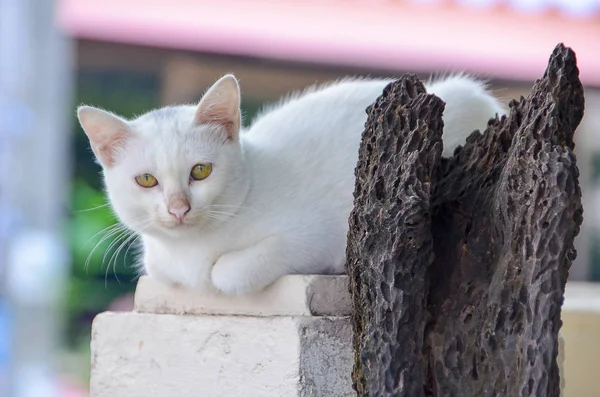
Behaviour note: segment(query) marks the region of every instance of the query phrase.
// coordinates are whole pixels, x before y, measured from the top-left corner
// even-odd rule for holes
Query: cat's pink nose
[[[189,205],[184,205],[179,207],[169,208],[169,213],[175,217],[179,222],[181,222],[185,216],[190,210],[190,209]]]

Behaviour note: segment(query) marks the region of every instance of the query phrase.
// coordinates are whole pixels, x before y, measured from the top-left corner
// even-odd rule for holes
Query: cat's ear
[[[239,138],[239,132],[241,124],[240,95],[240,89],[236,78],[232,75],[228,74],[218,80],[205,94],[198,105],[196,110],[194,122],[198,125],[205,124],[217,124],[223,126],[230,140],[235,141]]]
[[[97,158],[104,168],[108,168],[114,164],[116,155],[118,151],[122,146],[130,133],[130,128],[126,121],[111,113],[100,109],[88,106],[80,106],[77,110],[77,115],[80,123],[83,129],[90,141],[91,147]]]

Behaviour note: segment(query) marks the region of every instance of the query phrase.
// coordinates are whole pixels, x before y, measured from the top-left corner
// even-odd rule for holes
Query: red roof
[[[506,5],[487,7],[468,7],[445,1],[422,5],[414,1],[386,0],[145,0],[58,0],[58,22],[72,35],[83,38],[201,51],[373,68],[413,70],[418,71],[465,70],[500,78],[531,80],[539,77],[545,68],[549,55],[557,43],[562,42],[576,50],[582,82],[600,86],[600,17],[598,13],[585,17],[571,16],[551,10],[535,13],[518,12]]]

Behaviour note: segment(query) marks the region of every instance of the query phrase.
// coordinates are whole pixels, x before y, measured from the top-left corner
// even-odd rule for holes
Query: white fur
[[[127,123],[127,139],[115,148],[114,164],[103,164],[106,185],[111,204],[123,223],[142,236],[144,249],[143,264],[148,275],[162,281],[205,290],[216,289],[229,295],[259,290],[286,273],[343,273],[348,217],[353,205],[354,174],[361,134],[367,117],[365,110],[381,93],[390,80],[347,80],[312,90],[290,98],[264,113],[246,130],[237,135],[223,127],[223,113],[210,122],[211,109],[225,108],[230,121],[239,116],[239,91],[234,77],[229,75],[219,80],[204,97],[204,112],[193,106],[181,106],[158,109]],[[453,76],[427,85],[429,90],[445,100],[444,155],[449,155],[475,129],[484,130],[489,119],[504,113],[502,105],[489,93],[481,82],[467,76]],[[191,210],[180,225],[167,210],[169,200],[176,195],[188,197]],[[95,133],[85,118],[96,120],[97,109],[83,106],[79,111],[80,120],[94,147],[95,136],[105,139],[107,132]],[[193,164],[213,163],[213,173],[203,181],[189,181],[189,173]],[[158,179],[159,185],[149,189],[138,187],[133,178],[140,173],[150,173]],[[203,119],[199,126],[194,120]]]

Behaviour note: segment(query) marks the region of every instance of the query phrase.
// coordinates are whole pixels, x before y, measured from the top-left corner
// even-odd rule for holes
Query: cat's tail
[[[485,82],[465,74],[459,74],[445,77],[427,84],[427,91],[441,98],[446,104],[443,117],[444,123],[443,141],[444,145],[443,156],[451,156],[458,145],[464,144],[466,139],[475,129],[482,132],[486,129],[489,119],[501,116],[506,113],[506,108],[492,93]]]

